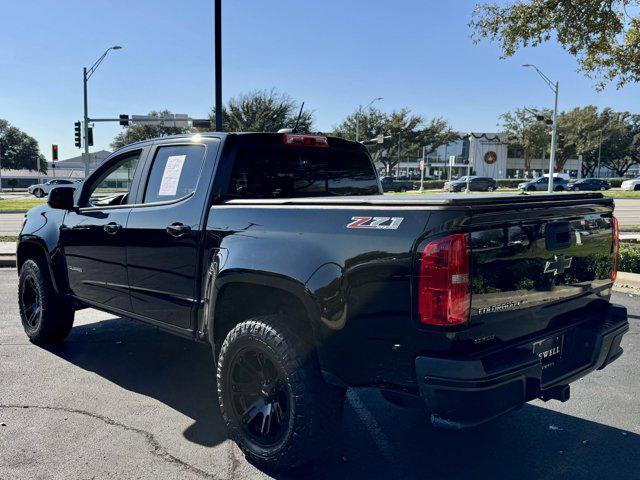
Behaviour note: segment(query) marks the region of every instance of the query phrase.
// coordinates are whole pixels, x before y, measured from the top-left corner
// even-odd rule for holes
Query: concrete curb
[[[14,214],[27,213],[28,210],[0,210],[0,215],[3,214]]]

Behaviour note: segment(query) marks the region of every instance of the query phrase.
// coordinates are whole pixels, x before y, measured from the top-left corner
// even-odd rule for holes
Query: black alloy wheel
[[[290,413],[290,391],[285,380],[284,372],[276,364],[270,353],[264,348],[258,345],[253,345],[238,352],[231,361],[230,367],[228,371],[228,383],[231,387],[232,411],[236,422],[241,425],[244,433],[261,447],[272,447],[281,442],[287,431]]]
[[[27,276],[22,286],[20,294],[20,299],[22,311],[24,312],[24,323],[25,329],[37,330],[41,321],[42,307],[42,299],[41,294],[35,279],[33,276]]]

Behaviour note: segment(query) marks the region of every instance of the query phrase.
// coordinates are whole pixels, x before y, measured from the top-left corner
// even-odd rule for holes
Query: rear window
[[[342,195],[373,195],[379,193],[375,171],[369,157],[363,153],[338,149],[322,148],[298,148],[265,145],[258,147],[247,147],[239,151],[234,165],[227,198],[238,199],[287,198]]]

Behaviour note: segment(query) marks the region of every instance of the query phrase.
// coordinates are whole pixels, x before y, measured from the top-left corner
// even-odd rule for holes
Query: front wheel
[[[564,190],[565,189],[561,186],[556,186],[554,189],[554,191],[559,192]]]
[[[36,189],[34,192],[35,197],[39,198],[43,198],[44,196],[45,195],[43,190],[41,189]]]
[[[73,325],[75,311],[71,302],[56,295],[50,277],[40,264],[30,259],[23,264],[20,273],[18,289],[19,299],[19,308],[23,327],[30,341],[36,344],[47,344],[58,343],[64,340],[70,331]]]
[[[218,394],[222,415],[232,438],[250,461],[265,467],[280,470],[289,470],[305,464],[322,454],[330,442],[331,435],[341,416],[345,390],[325,383],[322,377],[315,352],[310,344],[289,329],[283,317],[271,315],[250,319],[235,326],[228,334],[221,348],[217,366],[217,378]]]
[[[496,189],[492,186],[488,186],[490,187],[487,187],[487,192],[492,192]]]

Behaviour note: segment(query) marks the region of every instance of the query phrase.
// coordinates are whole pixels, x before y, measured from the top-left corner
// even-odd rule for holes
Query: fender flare
[[[320,313],[319,306],[304,285],[296,280],[279,274],[241,270],[219,270],[219,264],[214,257],[207,272],[204,293],[204,311],[201,324],[198,329],[198,336],[202,339],[207,338],[215,354],[215,317],[216,305],[224,287],[234,284],[239,284],[261,286],[277,289],[291,295],[301,303],[309,319],[315,341],[317,342],[319,338],[318,328],[320,320]]]
[[[20,267],[27,258],[24,258],[26,248],[33,246],[39,250],[45,259],[54,290],[56,294],[63,294],[63,289],[67,283],[62,270],[55,271],[51,254],[44,241],[44,240],[39,237],[30,235],[21,237],[16,249],[16,261],[19,272]],[[53,252],[54,257],[59,257],[57,261],[64,265],[64,257],[58,252]]]

